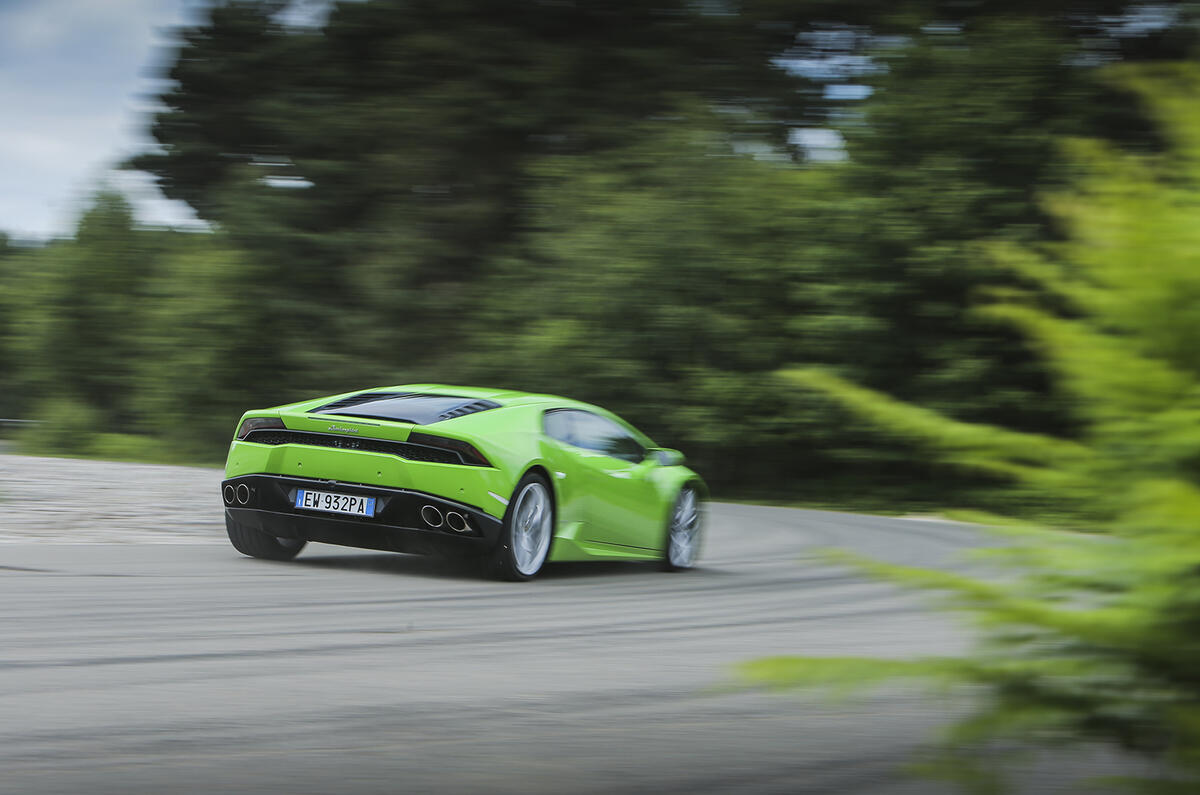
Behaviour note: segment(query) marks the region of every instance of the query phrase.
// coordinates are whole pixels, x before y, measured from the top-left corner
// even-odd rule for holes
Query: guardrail
[[[8,419],[0,418],[0,425],[7,424],[23,425],[24,424],[39,424],[42,422],[37,420],[15,419]]]

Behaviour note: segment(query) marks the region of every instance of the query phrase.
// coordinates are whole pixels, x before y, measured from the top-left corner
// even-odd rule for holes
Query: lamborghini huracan
[[[676,450],[662,448],[613,413],[599,407],[561,397],[492,389],[423,384],[368,389],[244,413],[237,426],[221,487],[228,536],[235,549],[254,558],[292,560],[309,541],[409,553],[475,556],[493,576],[510,580],[532,579],[551,561],[612,560],[658,560],[667,571],[692,568],[699,554],[704,483]]]

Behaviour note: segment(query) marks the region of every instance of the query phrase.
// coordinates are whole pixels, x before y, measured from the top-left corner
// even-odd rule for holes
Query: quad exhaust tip
[[[443,517],[441,511],[433,505],[424,505],[420,511],[420,516],[427,526],[434,528],[442,527],[443,522]]]
[[[239,483],[236,488],[236,498],[239,504],[244,506],[247,505],[250,499],[250,490],[246,483]]]
[[[465,515],[455,512],[448,512],[445,517],[446,523],[451,530],[460,533],[466,532],[470,529]]]
[[[230,484],[226,484],[223,489],[223,496],[226,504],[233,504],[235,500],[235,488]]]

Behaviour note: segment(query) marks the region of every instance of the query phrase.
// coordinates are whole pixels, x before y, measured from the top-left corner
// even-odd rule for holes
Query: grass
[[[70,445],[54,444],[34,433],[18,434],[16,442],[0,444],[0,453],[9,452],[23,455],[136,463],[204,467],[219,467],[224,463],[222,459],[178,448],[159,438],[132,434],[102,433],[74,439]]]
[[[713,501],[733,504],[804,509],[839,512],[848,512],[895,517],[910,514],[909,510],[884,508],[875,503],[860,503],[852,500],[842,501],[807,499],[763,498],[747,498],[726,496],[718,493],[711,496]]]

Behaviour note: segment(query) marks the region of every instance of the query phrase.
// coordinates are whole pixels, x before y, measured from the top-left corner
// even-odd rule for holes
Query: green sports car
[[[411,553],[478,556],[496,577],[524,581],[537,575],[547,561],[614,560],[658,560],[668,571],[693,567],[700,548],[702,480],[684,465],[680,452],[660,447],[613,413],[589,404],[553,396],[501,390],[421,384],[363,390],[245,413],[230,447],[222,489],[228,536],[236,550],[254,557],[289,561],[310,541]]]

